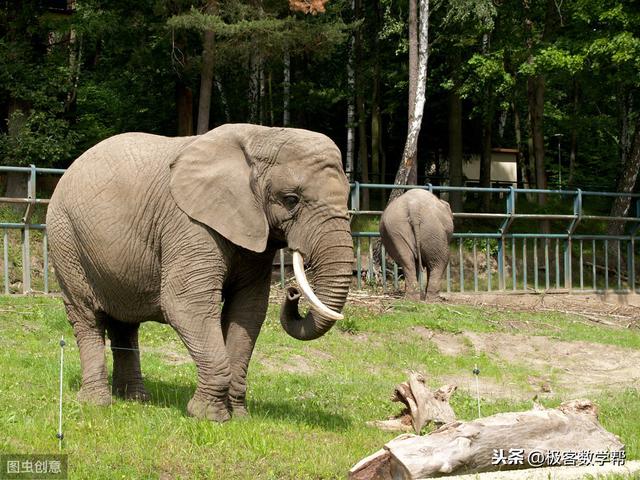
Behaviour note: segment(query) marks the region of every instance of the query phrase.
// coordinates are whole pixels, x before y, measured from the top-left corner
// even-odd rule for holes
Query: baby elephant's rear
[[[441,279],[449,260],[449,245],[453,232],[453,218],[449,204],[426,190],[414,189],[407,192],[389,204],[382,215],[380,223],[380,232],[383,245],[392,258],[403,268],[407,295],[412,299],[424,298],[421,294],[419,280],[419,272],[426,270],[426,299],[436,299],[440,289]]]

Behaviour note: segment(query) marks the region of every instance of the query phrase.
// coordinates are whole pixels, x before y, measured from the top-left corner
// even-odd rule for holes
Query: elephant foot
[[[420,292],[407,292],[406,295],[406,299],[412,301],[416,301],[416,302],[421,300],[421,296]]]
[[[132,400],[142,402],[146,402],[150,400],[150,396],[142,383],[128,384],[114,384],[112,390],[114,395],[120,398],[127,400]]]
[[[425,302],[430,303],[442,303],[446,302],[447,299],[439,293],[427,293],[425,300]]]
[[[194,396],[189,402],[187,406],[187,412],[189,415],[199,419],[205,419],[221,423],[225,422],[231,419],[230,413],[224,402],[216,399],[215,400],[198,398]]]
[[[228,403],[229,410],[231,411],[233,417],[239,418],[240,417],[245,417],[249,416],[249,413],[245,403],[244,399],[237,399],[229,398]]]
[[[107,406],[111,405],[112,401],[112,397],[110,393],[107,388],[92,389],[84,387],[81,387],[80,391],[78,392],[77,397],[78,401],[92,405],[101,406]]]

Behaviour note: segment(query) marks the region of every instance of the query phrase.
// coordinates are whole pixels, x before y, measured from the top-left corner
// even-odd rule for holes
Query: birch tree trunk
[[[420,0],[419,7],[419,37],[418,60],[418,71],[415,102],[411,107],[413,112],[403,153],[402,159],[395,178],[394,185],[400,185],[408,183],[412,167],[415,167],[419,134],[421,129],[422,120],[426,98],[427,65],[428,63],[428,38],[429,16],[429,0]],[[391,192],[389,203],[401,195],[404,191],[400,189],[395,189]]]
[[[418,17],[418,11],[417,0],[409,0],[409,17],[408,21],[409,25],[409,85],[408,108],[408,125],[411,125],[414,115],[414,107],[415,103],[418,79],[419,60]],[[417,183],[417,148],[410,161],[411,166],[406,183],[413,184]]]

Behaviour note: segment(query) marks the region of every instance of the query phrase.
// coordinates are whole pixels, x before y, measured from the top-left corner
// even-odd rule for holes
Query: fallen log
[[[437,426],[455,421],[456,417],[449,403],[450,397],[458,387],[451,385],[445,385],[430,393],[426,385],[424,376],[417,372],[411,372],[408,381],[400,384],[395,387],[392,401],[403,403],[405,408],[399,414],[388,420],[370,422],[369,424],[388,431],[409,431],[414,430],[418,435],[423,427],[432,421]]]
[[[584,452],[592,452],[591,461],[597,453],[613,457],[624,458],[624,446],[617,436],[605,430],[597,421],[597,407],[588,400],[575,400],[564,403],[556,409],[546,409],[536,405],[531,411],[502,413],[468,422],[452,422],[425,436],[403,434],[388,442],[382,450],[355,465],[349,472],[349,480],[390,480],[431,478],[449,474],[460,474],[509,469],[564,465],[575,466],[584,464]]]

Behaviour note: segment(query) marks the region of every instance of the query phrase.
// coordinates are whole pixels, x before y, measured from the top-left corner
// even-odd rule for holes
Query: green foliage
[[[508,102],[511,92],[515,85],[515,80],[513,76],[504,69],[503,52],[494,52],[488,55],[475,54],[467,61],[466,68],[466,78],[460,89],[460,94],[462,98],[467,99],[472,98],[476,100],[485,97],[488,89],[491,89],[492,95],[501,100],[501,107],[504,109],[508,108]],[[482,107],[484,102],[478,101],[479,106]]]
[[[52,115],[46,111],[34,111],[28,115],[21,111],[16,111],[7,121],[19,123],[22,125],[16,135],[0,134],[0,158],[4,158],[4,163],[10,165],[28,165],[32,163],[40,165],[47,165],[59,163],[68,159],[74,153],[80,137],[79,133],[70,129],[67,121]]]

